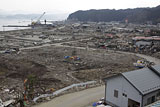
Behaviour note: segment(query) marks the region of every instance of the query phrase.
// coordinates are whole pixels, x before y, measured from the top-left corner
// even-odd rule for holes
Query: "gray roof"
[[[133,71],[122,73],[122,74],[124,77],[125,78],[137,89],[140,93],[144,95],[146,94],[154,91],[160,89],[160,79],[159,74],[158,76],[155,72],[148,68],[145,68],[141,69]],[[159,72],[160,72],[160,65],[157,65],[155,66],[152,67]]]
[[[152,67],[155,69],[160,75],[160,65],[156,65]]]

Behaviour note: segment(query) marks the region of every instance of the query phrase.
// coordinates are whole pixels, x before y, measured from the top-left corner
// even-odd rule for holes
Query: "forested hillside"
[[[123,21],[123,23],[126,19],[130,22],[140,23],[144,23],[148,21],[152,21],[154,23],[159,23],[160,21],[160,6],[156,6],[158,7],[150,8],[141,8],[129,9],[113,10],[115,9],[111,10],[109,9],[95,10],[79,11],[77,11],[69,15],[68,19],[75,19],[81,21],[91,21],[98,22],[102,21],[106,22],[113,21]]]

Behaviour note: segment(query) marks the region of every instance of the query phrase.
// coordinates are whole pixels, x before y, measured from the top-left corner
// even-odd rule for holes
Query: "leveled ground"
[[[133,62],[134,62],[138,59],[136,56],[117,53],[104,50],[87,50],[89,51],[84,50],[68,48],[65,48],[53,46],[52,47],[48,47],[31,50],[25,50],[21,52],[18,54],[13,53],[11,54],[1,54],[1,58],[0,65],[1,69],[0,74],[0,78],[2,81],[0,82],[0,86],[2,89],[5,88],[19,90],[23,92],[23,81],[30,76],[36,76],[37,82],[36,80],[35,89],[35,96],[39,93],[44,93],[44,89],[46,90],[52,88],[56,90],[74,83],[82,82],[92,80],[98,80],[98,81],[108,76],[127,71],[135,69],[133,66]],[[70,59],[65,59],[65,56],[73,56],[73,54],[81,59],[78,60]]]
[[[26,79],[30,80],[30,84],[33,85],[31,91],[32,97],[38,96],[38,95],[46,93],[50,93],[54,91],[75,83],[83,82],[92,80],[101,81],[103,78],[120,73],[136,69],[133,65],[139,58],[133,55],[125,54],[120,53],[103,47],[104,44],[108,46],[110,45],[113,46],[110,42],[117,43],[117,39],[121,41],[122,37],[117,37],[117,35],[112,35],[116,38],[109,38],[106,36],[100,36],[104,33],[94,32],[94,27],[89,29],[74,29],[68,26],[64,27],[50,29],[46,29],[30,30],[3,32],[0,35],[0,50],[1,48],[0,55],[0,97],[4,100],[11,99],[17,95],[17,93],[23,93],[25,88],[24,86],[24,82]],[[5,51],[5,50],[17,48],[16,52]],[[9,92],[5,90],[9,88]]]

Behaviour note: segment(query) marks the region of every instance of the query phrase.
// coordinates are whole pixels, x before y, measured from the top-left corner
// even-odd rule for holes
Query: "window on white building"
[[[118,98],[118,91],[116,90],[114,90],[114,97]]]

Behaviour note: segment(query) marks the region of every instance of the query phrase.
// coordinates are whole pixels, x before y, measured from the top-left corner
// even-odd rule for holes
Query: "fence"
[[[83,83],[73,84],[71,85],[56,91],[51,94],[44,94],[37,97],[32,100],[34,101],[35,103],[38,99],[48,97],[55,96],[67,90],[75,87],[84,86],[91,84],[96,83],[96,81],[90,81]]]

